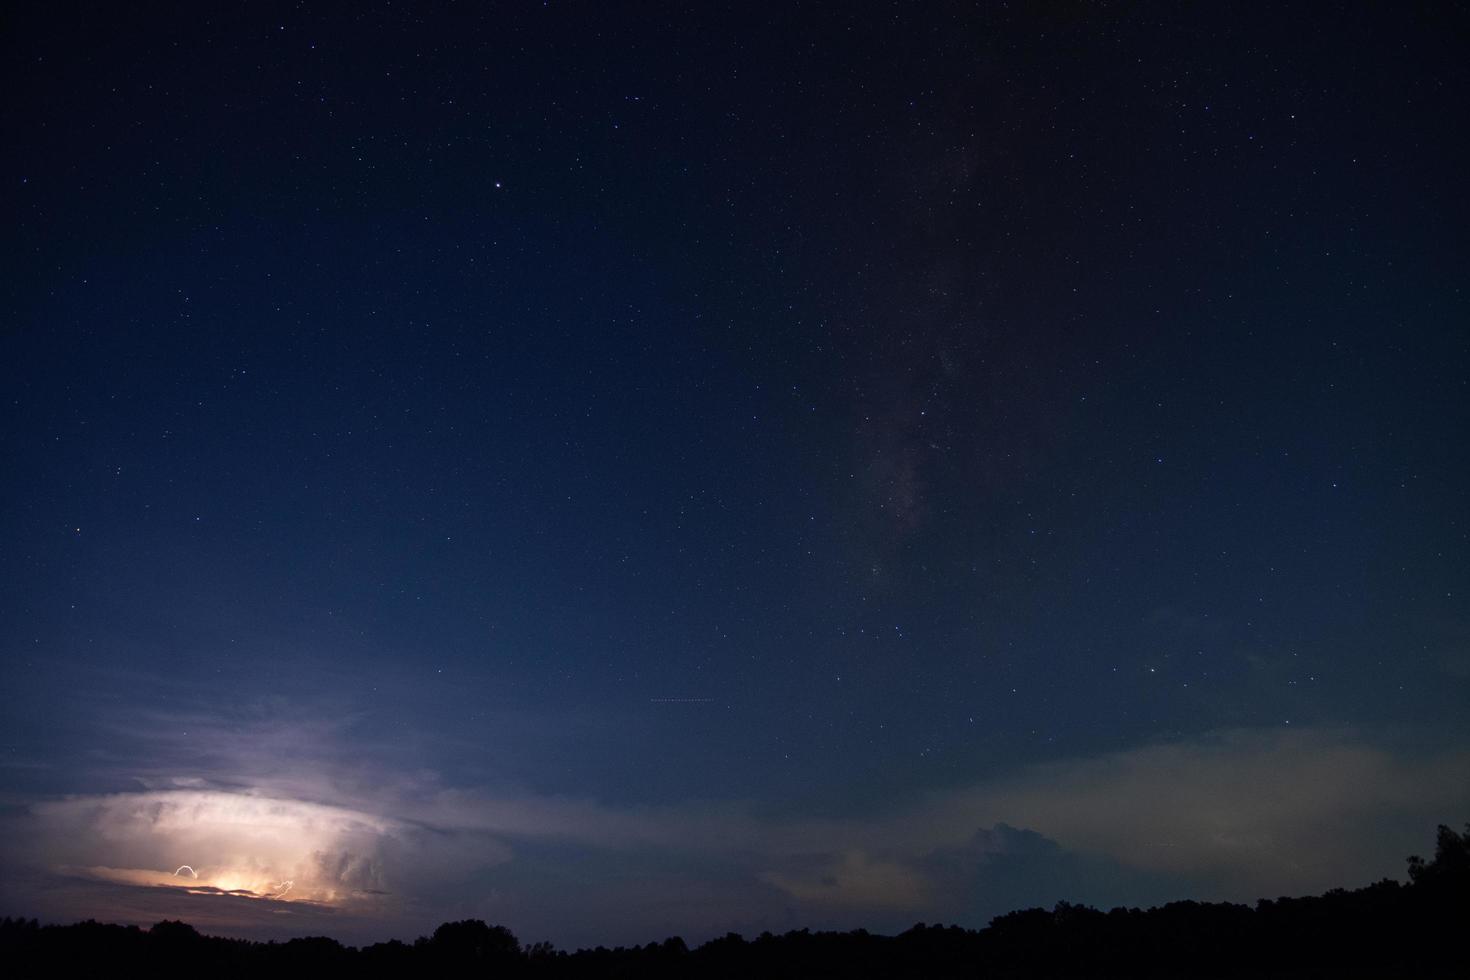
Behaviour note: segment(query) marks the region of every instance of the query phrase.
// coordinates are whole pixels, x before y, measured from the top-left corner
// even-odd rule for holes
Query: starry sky
[[[11,5],[2,14],[0,337],[0,913],[149,923],[167,915],[240,936],[413,937],[447,918],[479,917],[564,946],[817,927],[898,930],[920,920],[982,926],[993,914],[1063,899],[1111,905],[1300,894],[1398,876],[1439,824],[1470,820],[1470,380],[1466,8],[1452,4],[1342,4],[1289,14],[1248,3],[1134,10],[1102,4],[403,4]]]

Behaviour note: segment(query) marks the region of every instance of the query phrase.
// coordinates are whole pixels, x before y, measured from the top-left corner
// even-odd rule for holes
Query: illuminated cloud
[[[194,894],[222,893],[245,897],[313,902],[337,907],[375,903],[384,892],[383,848],[389,839],[402,836],[405,829],[391,820],[335,806],[222,791],[190,789],[80,797],[36,804],[34,814],[49,830],[48,840],[61,856],[98,859],[98,863],[60,863],[58,868],[69,874],[117,883],[179,889]]]

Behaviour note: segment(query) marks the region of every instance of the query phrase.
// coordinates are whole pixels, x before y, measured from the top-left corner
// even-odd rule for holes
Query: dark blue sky
[[[1310,891],[1400,873],[1403,855],[1470,812],[1467,243],[1465,10],[1446,4],[1282,16],[1245,5],[1182,12],[983,5],[376,5],[348,14],[292,6],[134,11],[24,4],[3,15],[4,356],[0,358],[0,804],[10,825],[0,912],[149,921],[167,912],[245,934],[415,935],[448,916],[475,915],[566,944],[810,925],[900,927],[920,918],[978,925],[999,911],[1063,898],[1109,904]]]

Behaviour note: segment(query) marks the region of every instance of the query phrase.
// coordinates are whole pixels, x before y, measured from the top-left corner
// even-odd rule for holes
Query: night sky
[[[410,939],[448,918],[481,918],[565,946],[822,926],[893,931],[923,920],[979,926],[1005,910],[1067,899],[1101,906],[1301,894],[1403,875],[1404,857],[1470,816],[1470,151],[1470,18],[1462,4],[1112,6],[1096,4],[428,4],[127,6],[8,4],[0,22],[0,331],[0,914],[148,923],[173,916],[231,935]]]

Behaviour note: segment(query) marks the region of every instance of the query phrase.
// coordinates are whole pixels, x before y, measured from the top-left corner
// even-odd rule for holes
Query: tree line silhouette
[[[748,940],[734,932],[691,949],[678,937],[642,946],[561,951],[546,943],[522,945],[509,929],[475,920],[444,923],[431,936],[354,948],[322,936],[267,943],[205,936],[181,921],[163,921],[148,929],[87,921],[63,927],[14,918],[0,919],[0,972],[12,977],[129,975],[162,971],[218,977],[269,977],[315,975],[543,978],[872,978],[1217,977],[1221,978],[1470,977],[1470,829],[1461,834],[1440,825],[1433,859],[1408,858],[1408,885],[1388,879],[1358,890],[1335,889],[1321,896],[1261,900],[1254,906],[1183,901],[1145,910],[1118,907],[1108,912],[1063,902],[1050,910],[1035,908],[1002,914],[981,930],[919,924],[896,936],[802,930]]]

